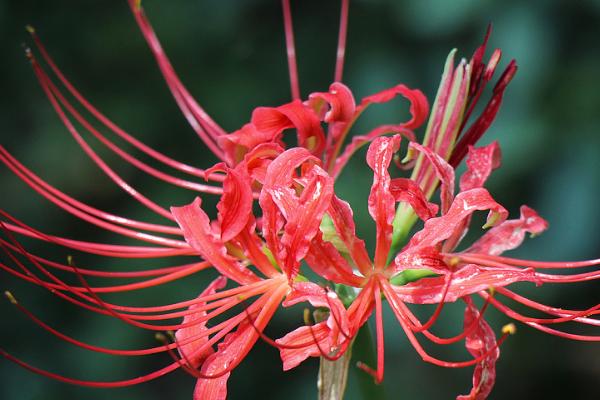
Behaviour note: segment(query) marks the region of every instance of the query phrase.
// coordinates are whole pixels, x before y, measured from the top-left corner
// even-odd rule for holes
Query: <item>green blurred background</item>
[[[493,195],[517,217],[520,204],[529,204],[550,221],[550,230],[512,254],[537,259],[562,260],[598,257],[600,177],[600,45],[600,1],[515,1],[437,0],[365,1],[351,2],[345,81],[359,98],[401,82],[422,89],[432,101],[447,51],[457,46],[461,55],[469,58],[491,21],[495,25],[489,48],[503,48],[502,67],[514,56],[520,70],[508,89],[500,115],[482,143],[499,140],[504,153],[504,166],[493,175],[488,186]],[[0,141],[25,164],[70,195],[116,214],[149,220],[158,220],[115,186],[85,156],[60,123],[40,89],[20,45],[31,42],[22,26],[32,23],[67,76],[102,111],[129,132],[178,159],[203,167],[215,161],[181,116],[124,1],[5,1],[0,2],[0,85]],[[235,130],[248,120],[253,108],[260,105],[279,105],[290,99],[279,1],[147,1],[143,5],[181,78],[201,104],[226,130]],[[505,342],[497,367],[498,377],[491,399],[591,399],[599,397],[600,349],[597,344],[566,341],[520,325],[517,335]],[[171,361],[168,357],[120,358],[89,353],[61,342],[40,330],[6,302],[0,303],[2,347],[37,366],[84,379],[114,379],[139,376]],[[446,399],[470,391],[472,369],[447,370],[421,362],[390,313],[386,310],[386,377],[384,388],[388,399]],[[195,380],[181,372],[137,387],[104,390],[67,386],[25,371],[4,360],[0,364],[0,398],[10,400],[33,399],[190,399]],[[44,320],[78,338],[99,345],[130,348],[156,345],[152,335],[108,318],[82,312],[41,290],[2,273],[1,288],[7,288]],[[293,1],[302,94],[326,90],[333,75],[339,1]],[[277,351],[260,342],[230,378],[230,399],[316,399],[316,358],[287,373],[282,373]],[[129,242],[82,223],[42,199],[4,168],[0,174],[2,207],[36,228],[70,237],[116,243]],[[338,182],[337,191],[354,205],[361,235],[372,245],[374,230],[365,208],[371,176],[360,155]],[[586,308],[599,302],[597,283],[554,286],[519,285],[519,292],[555,306]],[[92,140],[101,154],[135,187],[164,206],[189,202],[193,195],[148,177],[114,157]],[[212,276],[210,271],[164,287],[104,298],[130,304],[157,304],[195,297]],[[78,265],[110,269],[168,265],[168,261],[126,262],[87,256],[23,240],[32,251],[62,260],[72,253]],[[406,119],[406,104],[400,100],[368,112],[358,128]],[[267,332],[276,337],[301,322],[301,308],[280,312]],[[436,333],[451,335],[463,324],[461,306],[449,307]],[[426,348],[447,359],[465,359],[466,352],[460,345],[450,349]],[[497,333],[509,319],[492,309],[487,316]],[[353,368],[346,399],[360,399]],[[210,210],[216,202],[207,196],[206,205]]]

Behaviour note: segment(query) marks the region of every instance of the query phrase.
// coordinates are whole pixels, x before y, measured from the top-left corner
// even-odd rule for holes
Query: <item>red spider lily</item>
[[[377,231],[374,261],[370,264],[363,242],[355,236],[350,207],[334,197],[329,212],[339,243],[323,240],[322,235],[315,238],[306,259],[313,271],[336,283],[362,289],[347,311],[355,334],[375,308],[377,338],[377,370],[360,363],[361,368],[373,375],[378,383],[383,379],[384,368],[382,296],[386,298],[408,339],[425,361],[444,367],[461,367],[476,365],[471,394],[462,398],[485,399],[493,387],[495,376],[495,362],[499,355],[499,344],[515,329],[511,324],[503,328],[503,337],[496,341],[492,330],[481,316],[490,303],[510,317],[546,332],[571,339],[590,341],[600,340],[600,336],[584,335],[562,332],[546,325],[571,321],[598,327],[600,321],[588,317],[599,313],[600,304],[585,310],[565,310],[553,308],[524,298],[505,287],[516,282],[551,283],[572,283],[600,278],[600,272],[556,275],[539,272],[543,268],[573,268],[598,265],[600,259],[576,263],[545,263],[498,257],[501,253],[519,246],[527,233],[538,234],[547,229],[547,223],[530,208],[522,206],[520,219],[506,221],[507,211],[482,187],[489,174],[501,164],[498,143],[479,148],[470,147],[467,168],[460,181],[460,193],[453,195],[454,169],[429,148],[412,142],[410,146],[426,155],[426,160],[438,171],[441,182],[441,216],[435,217],[438,207],[427,201],[427,197],[415,182],[401,178],[391,179],[388,170],[394,154],[399,148],[400,136],[377,138],[370,144],[366,161],[375,173],[369,199],[369,211],[375,222]],[[407,203],[425,223],[423,229],[415,233],[403,249],[389,263],[395,206],[398,201]],[[444,303],[464,299],[466,306],[463,333],[450,338],[440,338],[429,331],[440,314]],[[427,353],[417,339],[415,333],[420,333],[435,343],[445,345],[465,339],[467,348],[474,358],[468,361],[456,362],[443,361]],[[485,227],[493,227],[464,252],[453,252],[468,228],[473,212],[490,210]],[[492,296],[496,291],[520,303],[560,318],[529,318],[514,311]],[[405,304],[439,304],[430,319],[423,324]],[[476,293],[486,300],[479,312],[469,297]],[[296,363],[309,356],[318,355],[311,345],[301,356],[294,354]],[[282,357],[288,357],[289,350],[282,349]],[[298,337],[290,334],[280,342],[287,343],[285,339]],[[355,268],[362,274],[356,276]]]
[[[172,209],[188,243],[223,275],[239,284],[240,290],[230,297],[229,301],[235,305],[253,296],[261,296],[236,317],[239,324],[237,331],[224,339],[218,351],[203,362],[195,395],[197,399],[212,398],[211,393],[225,393],[225,384],[229,371],[239,363],[262,334],[264,327],[285,297],[284,307],[308,300],[313,306],[332,308],[329,320],[309,329],[314,337],[296,339],[283,345],[276,345],[293,351],[309,344],[317,346],[325,345],[328,352],[332,349],[340,349],[349,344],[340,330],[347,330],[349,325],[345,310],[337,296],[310,282],[298,281],[299,264],[308,251],[310,242],[317,233],[320,223],[333,195],[333,179],[313,162],[319,161],[304,148],[296,148],[283,152],[270,163],[264,176],[259,201],[262,212],[262,238],[256,233],[256,222],[248,208],[252,203],[252,172],[247,167],[252,162],[248,156],[233,169],[228,169],[224,185],[225,192],[218,206],[218,223],[211,225],[209,218],[201,209],[199,199],[190,205]],[[179,339],[184,340],[206,327],[181,328],[177,333]],[[195,365],[199,364],[206,346],[201,347],[185,357]],[[250,263],[262,274],[262,278],[249,268]],[[205,299],[213,293],[202,293],[198,299]],[[300,167],[302,174],[296,177],[294,171]],[[333,323],[334,318],[340,322],[339,328]],[[247,314],[252,316],[250,323],[245,319]],[[200,317],[206,321],[215,316]],[[180,352],[187,352],[186,347],[180,347]],[[193,347],[199,347],[195,340]]]
[[[178,360],[159,370],[138,378],[108,382],[90,381],[67,378],[32,366],[2,350],[3,356],[35,372],[74,384],[98,387],[114,387],[131,385],[154,379],[181,367],[200,377],[197,397],[209,392],[223,398],[226,378],[259,336],[278,305],[286,295],[285,305],[306,300],[320,307],[335,307],[331,315],[346,326],[343,307],[335,295],[308,282],[296,282],[298,267],[312,235],[317,231],[324,207],[332,190],[332,179],[316,165],[307,168],[301,176],[281,175],[282,165],[269,174],[267,166],[282,150],[277,144],[282,129],[278,126],[253,131],[248,145],[242,135],[228,134],[204,112],[181,83],[161,47],[138,1],[129,1],[132,12],[155,57],[175,100],[191,126],[216,156],[230,163],[208,171],[179,162],[144,144],[115,124],[84,98],[60,70],[32,28],[27,27],[41,56],[54,75],[50,76],[30,50],[25,51],[43,91],[68,131],[94,163],[121,188],[140,203],[165,219],[166,223],[151,223],[118,216],[79,201],[47,183],[10,154],[4,147],[0,147],[0,161],[39,194],[71,214],[105,230],[148,243],[150,245],[116,245],[83,241],[43,233],[1,210],[0,224],[6,235],[0,244],[14,265],[0,263],[0,267],[8,273],[44,288],[64,300],[94,312],[115,317],[130,325],[154,331],[176,330],[175,343],[146,349],[124,350],[94,346],[75,339],[46,324],[22,305],[7,291],[6,296],[38,325],[65,341],[93,351],[124,356],[135,356],[178,351],[185,360]],[[162,181],[197,192],[222,195],[219,205],[219,221],[211,226],[199,206],[199,200],[191,205],[170,211],[136,190],[105,162],[88,143],[74,122],[78,123],[111,151],[128,163]],[[31,253],[20,244],[14,234],[22,235],[78,251],[109,257],[136,259],[195,256],[194,262],[164,268],[113,272],[55,262]],[[102,299],[103,294],[144,289],[186,277],[211,266],[241,286],[222,291],[226,278],[218,278],[199,297],[171,304],[137,307],[110,303]],[[298,131],[300,142],[317,155],[324,144],[318,133],[321,129],[310,107],[293,103],[279,109]],[[206,178],[216,184],[211,185],[177,177],[147,164],[125,150],[115,141],[93,126],[96,122],[146,155],[168,167],[196,178]],[[346,339],[336,333],[337,325],[329,320],[327,329],[316,325],[314,342],[321,343],[329,351]],[[264,211],[262,227],[270,254],[263,254],[263,241],[255,231],[254,216],[250,217],[253,202],[258,196],[254,184],[264,185],[260,201]],[[259,297],[242,312],[210,328],[206,322],[252,297]],[[109,278],[138,278],[136,283],[96,286],[88,284],[86,276]],[[277,161],[284,164],[291,153],[313,164],[317,161],[304,150],[297,149]],[[340,46],[344,47],[348,5],[344,0],[342,10]],[[55,270],[73,273],[80,282],[79,286],[68,283],[57,275]],[[234,250],[246,252],[237,260],[224,253],[226,243]],[[245,146],[246,151],[232,160],[231,144]],[[344,49],[338,49],[337,76],[341,76]],[[282,243],[277,237],[282,221],[287,221]],[[249,261],[258,269],[264,278],[247,268]],[[306,120],[311,124],[308,132],[301,129]],[[284,270],[274,269],[269,256]],[[205,359],[202,370],[194,371],[200,361]],[[304,186],[303,197],[293,193]],[[95,122],[82,114],[81,108],[87,111]],[[274,198],[282,189],[288,196]],[[271,135],[269,140],[256,139],[261,135]],[[216,342],[221,350],[211,355]],[[196,261],[199,253],[207,260]],[[291,27],[286,18],[286,32]],[[184,317],[182,322],[170,321]]]
[[[149,380],[181,367],[200,377],[195,396],[202,399],[209,395],[225,396],[224,385],[231,369],[243,359],[240,355],[248,352],[281,301],[287,295],[286,305],[303,300],[319,306],[335,305],[334,317],[343,320],[343,307],[334,295],[309,283],[293,283],[310,238],[318,229],[322,212],[313,206],[327,204],[323,190],[331,192],[332,182],[325,172],[317,173],[315,167],[302,176],[307,186],[305,198],[288,195],[287,200],[294,200],[302,208],[291,212],[289,201],[280,212],[272,195],[293,182],[290,177],[268,173],[267,164],[280,152],[277,137],[287,127],[296,127],[302,144],[317,154],[324,143],[313,140],[320,130],[319,121],[310,118],[316,114],[309,107],[296,103],[278,108],[284,118],[274,127],[253,130],[250,146],[234,161],[228,160],[237,169],[221,166],[226,175],[214,173],[219,167],[206,171],[180,163],[143,144],[110,121],[85,99],[60,71],[32,28],[28,28],[41,55],[64,87],[90,114],[111,131],[144,153],[178,171],[222,183],[222,188],[181,179],[156,169],[132,156],[96,129],[75,107],[46,73],[31,51],[26,51],[38,81],[64,125],[86,153],[111,179],[138,201],[166,219],[178,222],[182,227],[146,223],[113,215],[80,202],[46,183],[1,147],[2,162],[41,195],[70,213],[104,229],[150,243],[156,246],[121,246],[85,242],[43,234],[4,212],[2,226],[10,240],[2,240],[2,246],[17,266],[0,265],[7,272],[44,287],[66,300],[95,312],[116,317],[131,325],[155,331],[177,330],[175,343],[160,347],[128,351],[93,346],[67,336],[44,323],[15,300],[15,304],[37,323],[62,339],[90,350],[126,356],[152,354],[178,349],[185,362],[178,361],[142,378],[112,382],[85,381],[62,377],[30,366],[3,351],[4,356],[36,372],[75,384],[104,387],[124,386]],[[221,195],[217,228],[208,226],[208,218],[199,207],[199,199],[190,206],[174,209],[172,213],[135,190],[100,158],[74,126],[72,118],[124,160],[159,179],[194,191]],[[105,256],[130,258],[169,257],[183,255],[200,254],[207,261],[155,270],[111,273],[61,264],[33,255],[20,245],[11,232],[17,233],[82,251]],[[219,278],[196,299],[151,307],[130,307],[106,303],[99,294],[142,289],[185,277],[210,265],[239,284],[239,288],[217,292],[226,282]],[[227,136],[194,101],[174,73],[139,5],[129,2],[135,17],[156,58],[175,99],[193,128],[218,157],[226,159],[228,145],[236,142],[236,133]],[[265,186],[259,203],[264,204],[263,227],[275,261],[288,268],[283,272],[275,270],[262,248],[261,240],[254,231],[254,217],[249,218],[253,200],[253,181]],[[91,287],[84,278],[85,274],[106,277],[158,277],[126,285]],[[321,343],[329,351],[338,345],[337,325],[330,323],[314,327],[315,338],[311,342]],[[241,313],[211,328],[206,328],[206,322],[253,296],[260,297]],[[68,285],[45,267],[74,272],[81,282],[81,286]],[[224,242],[248,253],[243,261],[233,261],[224,252]],[[262,282],[244,265],[250,261],[266,276]],[[288,234],[280,244],[276,235],[286,217]],[[32,263],[45,279],[39,278],[18,258],[18,254]],[[167,320],[184,316],[184,321],[176,324],[153,324],[145,322]],[[188,242],[166,237],[160,234],[184,236]],[[194,371],[190,367],[195,367],[206,357],[202,370]],[[286,116],[293,124],[282,129],[278,124],[285,123]],[[219,342],[219,352],[211,355],[213,345]],[[269,140],[256,140],[261,135],[271,135]],[[293,154],[306,158],[308,154],[297,151]],[[309,121],[308,130],[302,130],[302,123]],[[218,229],[218,239],[214,239],[213,228]],[[296,231],[291,231],[294,221],[297,225]],[[234,364],[230,357],[239,359]],[[273,168],[279,174],[282,168]]]
[[[100,228],[148,243],[142,246],[95,243],[44,234],[1,210],[0,224],[7,237],[0,244],[15,266],[0,264],[4,271],[44,288],[68,302],[149,331],[176,330],[172,343],[145,349],[124,350],[95,346],[70,337],[39,319],[7,292],[7,297],[34,322],[62,340],[93,351],[122,356],[137,356],[167,352],[175,359],[170,365],[141,377],[113,382],[84,381],[65,377],[31,366],[1,349],[3,356],[33,371],[69,383],[99,387],[125,386],[149,381],[181,367],[198,379],[194,396],[199,399],[225,399],[227,378],[260,338],[279,348],[285,369],[292,368],[311,355],[333,360],[341,356],[374,310],[377,332],[377,369],[360,364],[380,382],[384,371],[382,304],[385,297],[410,341],[425,361],[450,368],[476,365],[470,398],[486,398],[493,386],[500,343],[513,329],[508,325],[498,341],[482,316],[489,303],[516,320],[551,334],[581,340],[597,340],[597,336],[573,334],[557,330],[547,325],[571,321],[597,326],[597,306],[582,311],[557,309],[529,300],[505,288],[514,282],[563,283],[597,279],[598,271],[558,276],[537,271],[544,268],[577,268],[599,264],[597,260],[574,263],[543,263],[500,257],[501,253],[519,246],[526,233],[538,234],[546,228],[546,222],[525,206],[520,219],[506,220],[506,212],[482,187],[493,168],[499,167],[499,148],[495,144],[478,149],[472,147],[495,119],[506,87],[517,69],[512,60],[493,89],[492,99],[471,125],[467,124],[486,85],[492,78],[501,54],[497,49],[486,65],[482,62],[489,34],[468,63],[453,64],[454,52],[448,59],[422,144],[416,144],[414,131],[426,121],[430,109],[424,94],[401,84],[362,99],[359,104],[342,79],[349,1],[343,0],[334,81],[327,92],[312,93],[302,102],[297,70],[289,0],[282,0],[292,96],[292,102],[275,107],[257,107],[247,124],[231,134],[224,131],[190,95],[175,72],[137,0],[128,3],[174,98],[193,130],[222,163],[206,171],[177,161],[136,140],[89,103],[61,72],[33,30],[29,28],[39,53],[54,75],[50,76],[31,51],[27,53],[39,83],[63,124],[89,157],[124,191],[167,221],[162,225],[120,217],[83,203],[48,184],[0,146],[0,160],[34,190],[64,210]],[[200,193],[220,195],[215,222],[201,207],[200,197],[185,207],[164,208],[134,189],[97,154],[77,129],[74,120],[124,161],[162,181]],[[366,159],[375,176],[369,199],[369,212],[378,227],[373,261],[355,231],[351,207],[333,194],[333,184],[356,149],[371,142]],[[16,238],[17,234],[100,256],[136,259],[193,256],[195,262],[158,269],[110,272],[51,261],[27,251]],[[171,304],[138,307],[109,303],[101,297],[105,294],[143,289],[186,277],[211,266],[222,274],[195,298]],[[262,333],[281,303],[285,307],[305,301],[329,310],[327,319],[310,326],[302,326],[274,342]],[[410,121],[380,126],[347,142],[352,126],[368,106],[393,100],[399,94],[410,101]],[[463,333],[443,339],[430,332],[445,303],[462,299],[466,305]],[[438,344],[449,344],[464,339],[473,359],[460,362],[442,361],[426,353],[417,340],[417,332]],[[78,109],[83,108],[105,128],[163,165],[191,176],[190,180],[171,175],[136,158],[94,127]],[[355,288],[360,292],[346,310],[335,292],[303,279],[299,269],[303,259],[324,279]],[[470,222],[473,211],[490,210],[489,231],[464,252],[455,251]],[[404,168],[414,167],[411,178],[391,178],[388,171],[403,136],[411,141]],[[557,318],[546,319],[523,316],[498,300],[494,292]],[[405,304],[439,304],[431,318],[422,324]],[[137,282],[119,285],[91,286],[85,277],[142,278]],[[460,179],[460,192],[454,197],[454,169],[468,153],[467,171]],[[405,238],[417,217],[426,222],[399,253],[395,247]],[[298,147],[286,150],[281,137],[291,129],[296,131]],[[81,283],[74,286],[61,279],[53,270],[72,272]],[[470,299],[476,293],[485,299],[484,305],[479,311]],[[440,207],[428,201],[440,186]],[[252,214],[256,199],[262,215]],[[204,178],[213,184],[198,183],[192,178]],[[229,279],[234,287],[226,288]]]

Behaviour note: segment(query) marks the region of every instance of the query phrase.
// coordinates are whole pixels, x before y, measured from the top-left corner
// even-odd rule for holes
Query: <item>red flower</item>
[[[412,147],[422,152],[441,180],[442,216],[434,217],[437,208],[428,202],[418,186],[390,179],[388,171],[393,154],[398,150],[400,136],[377,138],[371,143],[366,160],[375,173],[369,199],[369,211],[376,224],[377,236],[374,263],[368,263],[362,241],[356,237],[348,206],[345,220],[336,216],[337,210],[330,210],[335,232],[342,245],[316,237],[306,260],[314,271],[335,283],[362,288],[347,311],[354,335],[375,309],[378,355],[376,371],[361,363],[361,368],[372,374],[379,383],[383,378],[384,358],[383,341],[382,296],[386,299],[411,343],[424,360],[444,367],[461,367],[475,365],[474,386],[468,398],[483,399],[491,392],[495,377],[495,362],[499,355],[499,345],[515,328],[508,324],[503,330],[504,336],[497,342],[492,330],[481,316],[489,303],[512,318],[549,333],[578,340],[599,340],[600,337],[560,332],[546,325],[570,321],[597,326],[599,321],[587,317],[599,312],[600,304],[582,311],[554,309],[517,295],[505,287],[514,283],[526,281],[537,284],[576,282],[600,278],[600,272],[565,275],[553,275],[539,272],[537,268],[581,267],[597,265],[598,260],[575,263],[542,263],[498,257],[503,252],[518,247],[527,233],[538,234],[547,229],[547,223],[530,208],[522,206],[520,219],[506,220],[507,212],[482,186],[492,170],[498,167],[500,154],[497,142],[482,148],[470,148],[467,170],[460,179],[461,193],[453,197],[454,170],[437,154],[426,147],[411,142]],[[415,233],[403,249],[389,262],[396,200],[406,202],[425,222],[423,229]],[[461,299],[466,303],[464,330],[461,334],[450,338],[441,338],[428,331],[441,313],[444,303]],[[427,353],[417,339],[415,333],[420,333],[437,344],[449,344],[464,339],[473,359],[460,362],[443,361]],[[493,227],[464,252],[453,252],[469,227],[473,212],[488,210],[489,214],[485,227]],[[510,309],[493,296],[496,291],[522,304],[558,317],[547,319],[525,317]],[[427,323],[420,322],[405,303],[439,305]],[[476,294],[484,298],[485,304],[479,312],[469,297]],[[359,269],[363,276],[356,275],[352,267]],[[325,261],[319,254],[327,254]],[[334,198],[334,203],[345,204]],[[351,266],[346,259],[354,260]]]
[[[475,366],[472,391],[459,399],[485,399],[493,388],[500,343],[515,327],[506,324],[498,341],[483,315],[490,304],[508,316],[544,332],[576,340],[597,341],[599,336],[563,332],[549,325],[572,321],[598,327],[599,304],[586,310],[563,310],[529,300],[507,288],[516,282],[567,283],[600,279],[600,271],[569,274],[544,274],[543,269],[597,266],[600,260],[559,263],[538,262],[502,257],[502,253],[520,246],[526,234],[540,234],[548,224],[531,209],[523,205],[520,218],[507,221],[507,211],[482,187],[492,171],[501,164],[498,143],[479,148],[473,147],[496,117],[505,89],[517,70],[514,60],[509,63],[493,89],[492,97],[479,116],[468,124],[485,86],[491,81],[502,52],[495,50],[486,65],[483,60],[490,30],[470,60],[454,65],[454,51],[449,54],[432,111],[422,92],[400,84],[358,101],[342,80],[349,1],[343,0],[334,81],[326,92],[313,93],[301,101],[289,0],[282,0],[292,96],[292,101],[277,107],[256,107],[249,122],[231,134],[224,131],[190,95],[173,69],[138,1],[129,0],[129,5],[174,98],[192,128],[221,162],[206,171],[177,161],[133,138],[90,104],[58,69],[31,27],[30,32],[43,59],[63,87],[56,86],[30,50],[26,51],[39,83],[65,127],[95,164],[129,195],[167,221],[157,224],[117,216],[84,203],[49,185],[0,146],[0,160],[34,190],[64,210],[96,226],[146,243],[142,245],[118,245],[89,242],[45,234],[0,210],[0,224],[7,237],[0,244],[12,262],[0,265],[6,272],[44,288],[67,302],[150,331],[176,331],[171,344],[161,333],[162,346],[130,350],[101,347],[79,341],[46,324],[6,292],[8,299],[34,322],[62,340],[93,351],[122,356],[137,356],[168,352],[175,361],[161,369],[133,379],[105,382],[72,379],[39,369],[0,349],[3,356],[30,370],[69,383],[97,387],[119,387],[149,381],[181,367],[197,378],[194,399],[225,399],[229,375],[260,338],[278,348],[286,371],[312,356],[336,361],[352,344],[353,338],[374,312],[377,336],[377,368],[359,364],[380,383],[384,374],[383,300],[387,301],[409,341],[425,361],[447,367]],[[133,188],[96,153],[76,128],[74,120],[124,161],[167,183],[201,193],[220,195],[214,220],[203,210],[200,196],[187,206],[166,209]],[[376,225],[375,253],[371,259],[363,242],[356,234],[352,207],[334,194],[334,181],[358,148],[369,143],[366,161],[374,173],[367,208]],[[82,252],[111,257],[135,259],[193,256],[192,263],[156,269],[110,272],[60,263],[30,253],[16,238],[19,234]],[[151,306],[128,306],[104,301],[103,294],[143,289],[186,277],[212,266],[220,275],[193,299]],[[399,94],[409,101],[410,120],[380,126],[347,142],[350,130],[367,106],[390,101]],[[280,305],[286,307],[302,302],[328,310],[315,325],[301,326],[274,342],[262,332]],[[149,157],[192,178],[203,178],[211,184],[180,178],[153,167],[130,154],[94,127],[78,109],[83,108],[99,123]],[[438,337],[430,331],[447,302],[465,302],[463,333],[449,338]],[[418,333],[437,344],[451,344],[463,339],[472,359],[457,362],[445,361],[430,355],[419,342]],[[492,228],[464,251],[456,251],[476,211],[490,211],[484,228]],[[552,316],[548,318],[530,318],[508,307],[496,294]],[[324,280],[335,284],[340,293],[309,281],[300,273],[303,260]],[[142,278],[130,284],[91,286],[86,277]],[[428,321],[419,321],[407,304],[438,304]],[[467,170],[459,179],[460,192],[455,195],[455,169],[467,155]],[[413,169],[410,177],[393,178],[389,171],[393,160],[402,169]],[[402,138],[409,140],[407,157],[400,163],[396,157]],[[294,129],[298,146],[286,150],[283,137]],[[74,273],[81,284],[68,284],[54,270]],[[417,144],[415,132],[430,115],[423,140]],[[340,295],[348,291],[355,293],[344,308]],[[417,219],[423,220],[423,228],[408,237]],[[439,186],[440,205],[429,202]],[[476,294],[485,300],[479,310],[472,299]],[[63,93],[65,88],[76,101],[74,105]]]

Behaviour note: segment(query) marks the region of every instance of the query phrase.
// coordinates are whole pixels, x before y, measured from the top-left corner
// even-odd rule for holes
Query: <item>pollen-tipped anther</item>
[[[460,262],[460,257],[456,256],[453,257],[449,259],[447,264],[450,268],[454,269]]]
[[[160,332],[156,332],[154,336],[156,340],[164,344],[168,343],[168,341],[166,335]]]
[[[505,325],[502,327],[502,333],[506,335],[514,335],[516,332],[516,327],[514,323],[510,323]]]
[[[308,326],[312,325],[312,322],[310,314],[310,309],[306,308],[303,311],[303,316],[304,324]]]
[[[6,290],[4,293],[5,297],[14,305],[16,305],[18,303],[16,299],[12,294],[10,291]]]

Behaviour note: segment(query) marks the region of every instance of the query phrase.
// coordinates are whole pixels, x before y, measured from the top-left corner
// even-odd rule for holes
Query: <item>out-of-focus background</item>
[[[433,0],[357,1],[351,2],[345,81],[359,98],[401,82],[423,90],[432,103],[447,52],[457,46],[460,56],[469,57],[480,42],[490,21],[495,26],[488,50],[503,48],[502,68],[512,57],[518,60],[519,72],[507,91],[503,108],[482,143],[498,140],[503,148],[503,167],[489,180],[489,191],[517,217],[520,204],[529,204],[550,221],[550,230],[511,254],[548,261],[599,257],[600,128],[600,1],[437,1]],[[0,2],[0,136],[2,145],[46,180],[75,197],[114,214],[155,221],[159,220],[120,190],[89,161],[60,122],[40,88],[23,53],[22,44],[32,44],[23,26],[32,23],[64,72],[92,103],[132,135],[176,158],[204,168],[215,161],[181,116],[124,1],[24,1]],[[280,2],[276,1],[146,1],[143,5],[177,71],[193,95],[226,130],[233,131],[248,121],[254,106],[282,104],[290,99]],[[600,377],[600,347],[596,344],[564,340],[518,324],[518,331],[502,347],[492,399],[591,399],[599,396],[596,383]],[[141,375],[170,362],[169,356],[122,358],[93,354],[59,341],[30,322],[6,301],[0,304],[2,347],[36,366],[83,379],[113,380]],[[383,387],[388,399],[446,399],[470,391],[472,369],[444,369],[421,362],[390,313],[386,310],[386,377]],[[190,399],[195,380],[180,371],[141,386],[108,390],[74,387],[37,376],[5,360],[0,361],[0,398],[8,400],[117,399]],[[0,288],[12,290],[19,300],[50,324],[83,341],[120,348],[137,348],[157,345],[152,334],[71,306],[45,291],[2,273]],[[292,1],[302,95],[326,90],[333,76],[340,1]],[[259,342],[229,380],[230,399],[314,399],[318,360],[313,359],[288,373],[283,373],[277,351]],[[0,173],[1,207],[34,227],[55,235],[114,243],[130,243],[114,235],[83,224],[38,196],[3,167]],[[362,152],[342,176],[335,189],[354,206],[361,235],[372,245],[375,231],[365,208],[371,176]],[[90,141],[127,181],[164,207],[190,202],[194,195],[148,177],[119,160],[90,137]],[[519,285],[516,290],[542,302],[567,308],[583,308],[599,303],[597,282],[557,286]],[[106,300],[139,305],[159,304],[195,297],[214,274],[208,272],[156,289],[106,296]],[[62,261],[71,253],[78,265],[113,270],[168,265],[168,261],[126,261],[92,257],[23,239],[32,251]],[[406,103],[397,99],[389,105],[370,109],[356,131],[381,123],[407,119]],[[278,313],[267,333],[276,337],[302,322],[301,308]],[[453,335],[462,327],[462,306],[449,306],[435,333]],[[447,349],[426,345],[431,352],[446,359],[463,360],[468,355],[461,345]],[[363,373],[351,368],[347,399],[359,399],[357,375]],[[486,314],[496,333],[510,319],[491,309]],[[207,209],[214,209],[215,199],[204,195]]]

